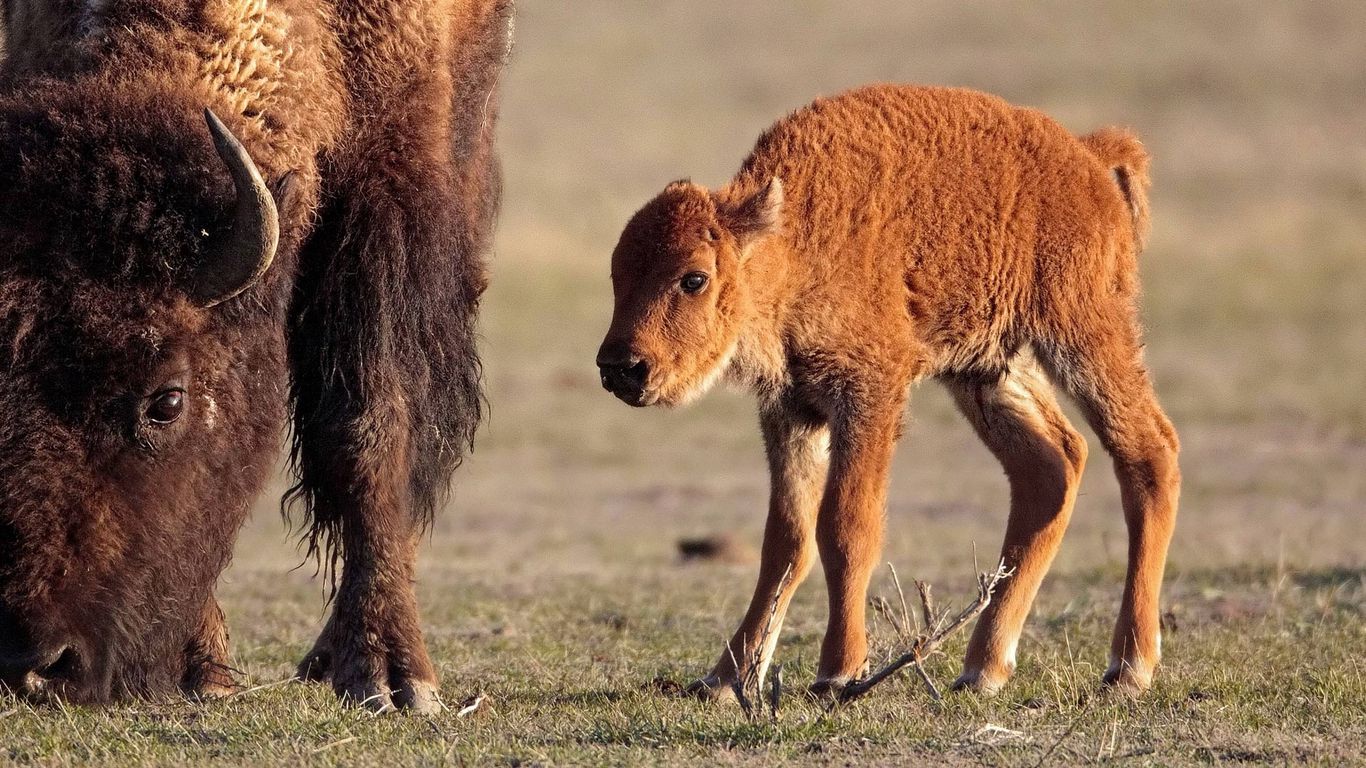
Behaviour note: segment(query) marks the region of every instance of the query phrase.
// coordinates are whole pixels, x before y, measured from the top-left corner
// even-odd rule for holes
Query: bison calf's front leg
[[[771,476],[770,503],[764,538],[758,582],[746,615],[709,675],[690,686],[694,693],[707,697],[727,697],[747,666],[757,662],[756,679],[761,683],[769,666],[790,599],[811,569],[815,556],[814,534],[816,513],[828,466],[828,430],[782,405],[764,409],[761,419]]]
[[[816,535],[827,584],[829,604],[829,622],[820,653],[817,678],[811,690],[815,695],[834,695],[866,671],[867,647],[865,606],[869,581],[881,552],[889,468],[899,428],[902,398],[888,397],[872,408],[849,408],[852,413],[837,426],[833,435],[830,478],[819,512]]]

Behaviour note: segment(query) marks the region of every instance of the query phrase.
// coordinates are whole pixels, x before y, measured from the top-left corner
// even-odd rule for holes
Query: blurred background
[[[765,126],[815,97],[876,80],[972,86],[1045,111],[1079,134],[1110,123],[1135,128],[1153,156],[1153,235],[1142,261],[1149,366],[1183,443],[1184,490],[1170,578],[1241,564],[1313,568],[1366,566],[1366,403],[1366,4],[1357,0],[1293,3],[867,1],[519,0],[515,51],[505,77],[500,137],[507,186],[483,312],[483,350],[491,415],[424,552],[420,589],[436,636],[481,619],[456,597],[466,589],[506,595],[564,578],[598,584],[610,603],[614,584],[658,581],[716,598],[716,637],[734,621],[748,596],[754,565],[729,566],[724,577],[678,567],[677,539],[726,533],[756,549],[762,529],[768,482],[751,397],[720,390],[683,411],[632,410],[600,390],[592,361],[612,308],[607,257],[627,216],[670,180],[684,176],[715,186],[729,178]],[[1004,475],[936,384],[928,381],[915,392],[896,463],[888,514],[887,556],[905,573],[931,579],[968,574],[974,552],[984,564],[996,557],[1009,498]],[[244,533],[223,592],[231,616],[273,614],[280,637],[302,647],[318,628],[322,589],[288,537],[271,491]],[[1083,491],[1056,569],[1111,572],[1117,596],[1125,554],[1125,531],[1108,459],[1088,431],[1092,454]],[[300,599],[262,603],[254,598],[288,589]]]

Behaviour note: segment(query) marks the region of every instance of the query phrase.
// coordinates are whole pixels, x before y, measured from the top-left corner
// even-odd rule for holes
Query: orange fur
[[[970,90],[883,85],[815,101],[769,128],[733,180],[716,191],[686,182],[673,183],[629,221],[611,260],[616,309],[598,358],[605,386],[631,405],[682,404],[722,373],[756,392],[774,483],[758,588],[730,649],[745,658],[776,601],[779,619],[818,551],[829,586],[830,624],[821,650],[817,687],[835,689],[861,674],[867,657],[863,610],[869,578],[880,555],[888,471],[909,387],[927,376],[943,381],[1010,477],[1013,503],[1001,556],[1017,571],[976,627],[959,687],[997,689],[1014,668],[1014,652],[1026,615],[1066,527],[1086,455],[1085,443],[1057,408],[1050,381],[1074,396],[1116,463],[1131,540],[1130,567],[1106,682],[1145,689],[1158,659],[1158,595],[1179,489],[1176,434],[1160,409],[1143,366],[1136,306],[1136,256],[1147,230],[1147,155],[1133,135],[1110,128],[1079,140],[1043,114]],[[724,691],[736,673],[728,650],[699,688]],[[685,290],[696,274],[706,283],[692,294]],[[790,567],[795,577],[780,595],[782,576]],[[818,446],[829,436],[829,459]]]

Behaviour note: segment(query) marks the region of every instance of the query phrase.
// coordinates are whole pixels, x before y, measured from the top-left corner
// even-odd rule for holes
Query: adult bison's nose
[[[23,625],[8,611],[0,606],[0,685],[20,695],[41,698],[58,688],[75,681],[81,669],[80,655],[74,646],[62,644],[37,644]]]
[[[599,351],[596,362],[599,369],[601,381],[604,388],[630,404],[641,405],[649,373],[648,363],[623,344],[604,344]]]

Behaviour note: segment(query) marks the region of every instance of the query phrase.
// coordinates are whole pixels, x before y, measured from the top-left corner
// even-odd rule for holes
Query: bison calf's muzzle
[[[607,343],[599,350],[596,360],[603,388],[632,406],[646,406],[646,386],[649,374],[649,366],[647,362],[623,345]]]

